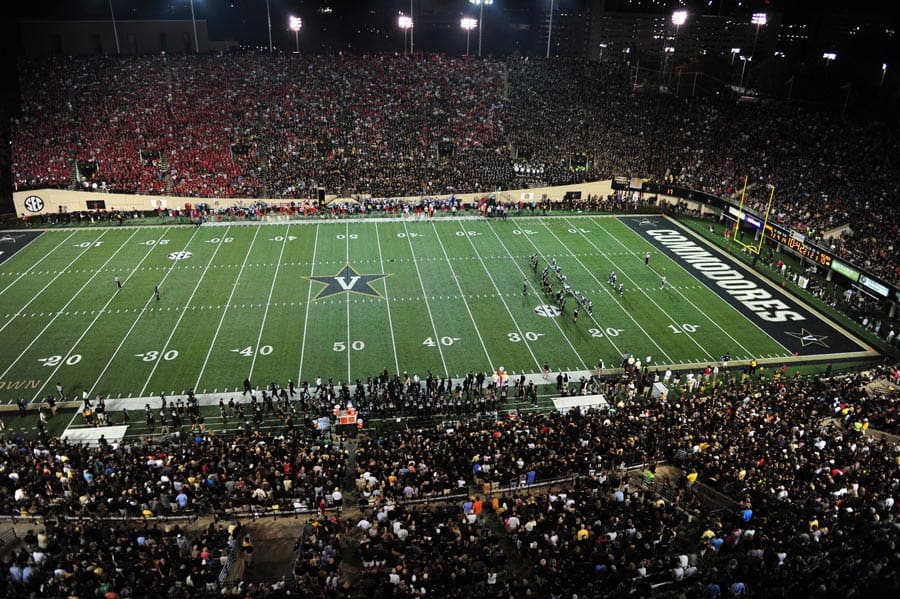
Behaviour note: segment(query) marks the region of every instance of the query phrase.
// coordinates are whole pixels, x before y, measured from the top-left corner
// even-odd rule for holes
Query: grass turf
[[[332,377],[337,383],[389,371],[457,377],[469,371],[539,372],[546,364],[552,371],[592,370],[600,360],[617,367],[624,353],[653,357],[653,366],[716,364],[726,352],[736,361],[754,358],[790,360],[794,355],[769,336],[613,216],[509,219],[511,220],[361,221],[76,229],[49,230],[0,265],[0,402],[9,404],[21,397],[32,402],[53,393],[58,381],[70,397],[85,392],[116,398],[234,390],[248,377],[256,386]],[[572,316],[575,301],[570,297],[564,315],[549,318],[540,306],[556,303],[539,292],[539,272],[555,256],[570,285],[593,301],[593,316],[583,308],[577,323]],[[626,286],[622,297],[606,283],[611,269]],[[670,288],[661,290],[659,272],[666,272]],[[537,273],[528,264],[532,253],[540,258]],[[644,265],[644,252],[650,250],[652,269]],[[113,277],[121,278],[124,288],[117,290]]]

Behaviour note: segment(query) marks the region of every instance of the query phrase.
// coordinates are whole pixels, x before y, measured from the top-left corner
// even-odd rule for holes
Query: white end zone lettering
[[[793,353],[804,356],[830,354],[867,353],[871,351],[866,343],[841,328],[801,300],[778,288],[776,284],[735,260],[713,244],[709,244],[666,217],[638,217],[618,217],[618,221],[655,246],[665,255],[732,306],[785,348]]]
[[[742,273],[713,254],[698,245],[680,232],[670,229],[650,229],[645,232],[675,254],[740,302],[762,320],[769,322],[781,322],[805,320],[804,316],[779,299],[774,298],[770,292],[761,288],[753,281],[746,279]]]

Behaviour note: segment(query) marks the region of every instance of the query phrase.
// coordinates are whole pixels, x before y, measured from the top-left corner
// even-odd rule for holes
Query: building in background
[[[117,20],[114,27],[112,20],[65,21],[57,20],[24,20],[19,22],[19,37],[22,53],[29,56],[110,54],[124,54],[129,55],[159,53],[194,53],[197,47],[200,53],[223,51],[236,44],[232,43],[211,41],[208,34],[207,21],[203,19],[196,19],[196,46],[194,39],[194,22],[190,20]]]
[[[680,3],[674,8],[688,12],[680,25],[673,21],[674,10],[648,0],[587,0],[586,10],[591,22],[585,54],[591,60],[626,62],[633,71],[635,83],[682,95],[717,93],[736,87],[759,96],[862,107],[878,107],[896,111],[897,68],[900,64],[900,22],[895,9],[883,5],[868,10],[832,3],[775,2],[715,3],[709,8],[703,3]]]

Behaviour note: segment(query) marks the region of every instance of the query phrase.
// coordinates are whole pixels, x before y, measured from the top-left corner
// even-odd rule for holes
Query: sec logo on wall
[[[42,198],[36,195],[32,195],[27,197],[24,201],[25,208],[31,212],[39,212],[44,209],[45,204]]]

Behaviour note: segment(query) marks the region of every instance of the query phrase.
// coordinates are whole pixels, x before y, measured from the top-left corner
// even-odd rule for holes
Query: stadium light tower
[[[662,50],[660,76],[664,78],[669,59],[669,55],[674,53],[680,26],[686,22],[688,14],[686,10],[677,10],[672,13],[671,22],[675,25],[676,30],[672,45],[668,45],[668,40],[667,25],[663,26],[662,40],[663,44]]]
[[[608,44],[602,41],[599,45],[600,51],[598,59],[598,62],[602,62],[602,58],[604,49],[608,47]]]
[[[879,87],[882,88],[888,67],[888,63],[883,61],[882,66],[882,73]]]
[[[739,87],[743,89],[744,77],[746,69],[748,63],[752,61],[752,56],[748,56],[740,55],[740,59],[743,63],[741,71],[741,75]]]
[[[739,54],[742,50],[739,48],[734,47],[732,48],[731,49],[731,65],[733,65],[734,64],[735,56]]]
[[[478,20],[473,18],[464,17],[460,21],[460,27],[466,31],[466,56],[470,55],[469,54],[469,46],[470,34],[471,30],[478,26]]]
[[[686,10],[679,10],[673,12],[671,20],[676,27],[676,39],[681,25],[682,25],[686,22],[688,14]]]
[[[837,54],[833,52],[827,52],[823,53],[823,58],[826,62],[826,66],[829,66],[835,59],[836,61]]]
[[[493,4],[493,0],[469,0],[469,3],[475,5],[479,5],[479,12],[478,27],[479,31],[478,42],[478,56],[481,57],[482,53],[482,37],[484,18],[484,4],[491,5]]]
[[[662,76],[667,78],[668,67],[670,56],[674,54],[675,50],[674,46],[666,46],[664,49],[664,61],[662,71]]]
[[[295,34],[295,52],[299,55],[299,32],[302,27],[302,19],[299,17],[289,16],[289,27]]]
[[[407,33],[412,29],[413,25],[412,18],[401,13],[398,18],[398,25],[404,32],[404,55],[407,51]]]
[[[270,53],[273,52],[272,31],[271,17],[269,0],[266,0],[267,18],[268,37],[269,45],[269,49]]]
[[[750,57],[756,56],[756,43],[759,38],[759,28],[769,22],[769,15],[763,12],[755,12],[750,18],[750,23],[756,26],[756,32],[753,36],[753,48],[750,52]]]
[[[194,37],[195,53],[199,54],[199,45],[197,33],[197,28],[195,16],[194,5],[194,0],[190,0],[190,4],[192,20]]]
[[[551,38],[552,34],[553,14],[553,10],[554,0],[550,0],[550,8],[547,45],[546,54],[546,58],[548,59],[550,58]]]
[[[114,37],[116,46],[116,53],[119,54],[121,53],[119,39],[117,31],[117,27],[114,13],[112,0],[109,0],[109,5],[112,23],[114,33]]]
[[[680,29],[681,26],[686,22],[688,14],[686,10],[678,10],[673,12],[671,19],[672,23],[676,26],[676,30],[675,35],[673,41],[673,47],[677,45],[677,40]]]

